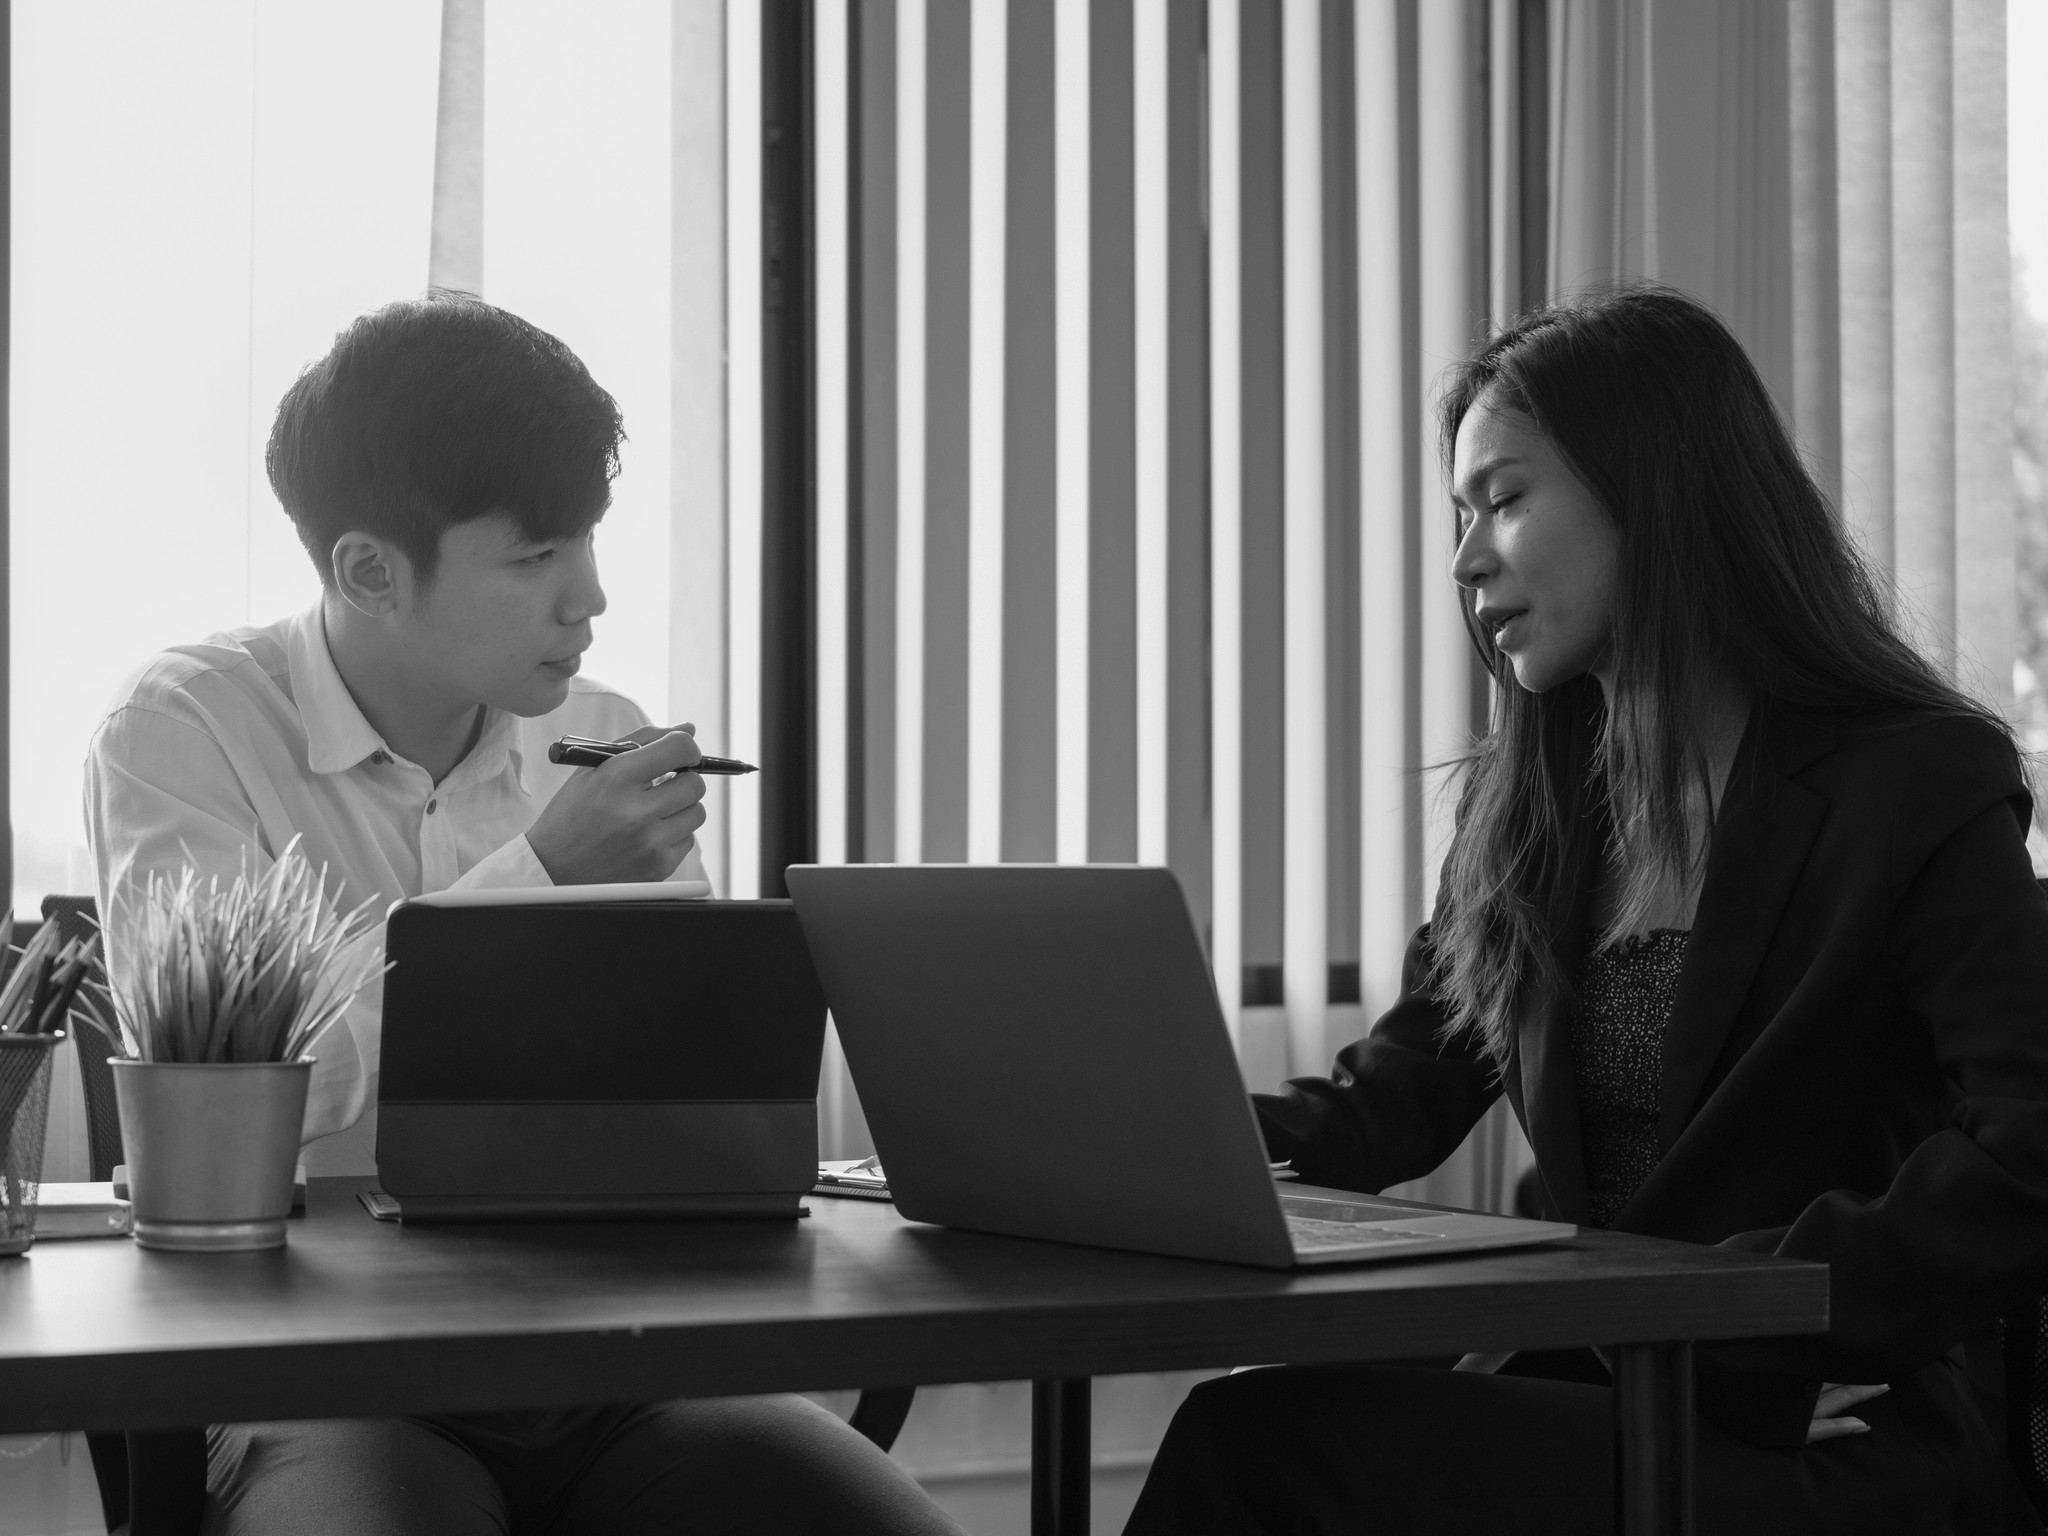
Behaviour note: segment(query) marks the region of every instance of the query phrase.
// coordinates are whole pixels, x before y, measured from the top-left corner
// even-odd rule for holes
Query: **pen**
[[[636,749],[643,744],[631,741],[608,741],[570,736],[565,736],[548,747],[548,757],[551,762],[574,766],[597,766],[619,754]],[[741,775],[759,771],[755,765],[731,758],[706,756],[685,771],[716,775]]]

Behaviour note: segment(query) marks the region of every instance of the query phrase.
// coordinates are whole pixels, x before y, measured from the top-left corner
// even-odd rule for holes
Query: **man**
[[[451,888],[702,876],[692,838],[702,819],[702,779],[685,771],[659,788],[651,780],[698,758],[689,731],[654,732],[630,700],[574,675],[603,606],[591,538],[608,504],[622,426],[614,403],[559,341],[479,301],[440,296],[363,317],[285,395],[268,448],[271,479],[324,581],[319,606],[282,622],[177,648],[153,659],[125,686],[87,760],[87,819],[118,982],[123,925],[150,872],[194,864],[230,879],[247,856],[259,873],[294,834],[339,883],[343,907]],[[309,1172],[372,1172],[379,994],[373,991],[320,1044],[307,1122]],[[548,764],[544,744],[563,733],[643,739],[644,749],[591,772]]]
[[[86,766],[86,815],[115,984],[123,984],[123,938],[149,873],[195,865],[202,875],[264,870],[295,835],[351,907],[443,889],[703,878],[693,836],[705,817],[692,728],[656,729],[629,699],[576,675],[605,602],[592,551],[624,436],[616,404],[561,341],[470,295],[438,293],[364,315],[286,392],[267,448],[269,478],[323,579],[320,603],[302,615],[161,653],[127,682],[93,740]],[[209,1432],[211,1505],[221,1531],[498,1532],[504,1529],[946,1531],[955,1529],[882,1454],[827,1413],[799,1399],[751,1399],[445,1418],[216,1426]],[[380,993],[373,988],[319,1041],[304,1134],[309,1173],[373,1172]],[[548,764],[544,745],[565,732],[642,743],[594,770]]]

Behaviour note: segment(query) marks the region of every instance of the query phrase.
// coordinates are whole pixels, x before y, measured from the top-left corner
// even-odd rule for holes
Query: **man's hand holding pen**
[[[558,885],[661,880],[667,878],[688,853],[696,831],[704,822],[704,778],[695,770],[702,757],[690,724],[674,728],[644,727],[624,739],[637,744],[569,777],[528,832],[526,838],[551,879]]]
[[[611,758],[639,746],[638,734],[616,741],[566,735],[550,745],[548,755],[551,762],[583,767],[600,766]],[[707,775],[738,776],[758,771],[755,765],[737,759],[705,755],[694,765],[697,772]],[[687,731],[694,730],[690,724],[678,728]]]

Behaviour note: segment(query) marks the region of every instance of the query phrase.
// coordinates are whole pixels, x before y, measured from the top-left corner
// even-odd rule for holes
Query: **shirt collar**
[[[524,770],[524,757],[518,718],[504,710],[487,706],[482,730],[476,743],[469,754],[450,776],[447,787],[457,787],[470,782],[483,783],[496,776],[509,766],[521,792],[527,792]]]
[[[386,746],[363,714],[336,668],[325,634],[322,606],[317,604],[287,625],[286,653],[293,694],[307,736],[309,769],[317,773],[344,773]],[[502,709],[488,706],[478,742],[451,776],[449,787],[485,782],[510,766],[521,791],[527,792],[523,753],[517,718]]]
[[[365,718],[335,666],[325,635],[322,605],[318,604],[289,623],[286,638],[286,654],[293,695],[307,736],[309,769],[319,774],[347,771],[384,746],[380,736]]]

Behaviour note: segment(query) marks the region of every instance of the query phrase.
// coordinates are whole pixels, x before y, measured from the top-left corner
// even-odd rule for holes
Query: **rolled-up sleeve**
[[[1252,1096],[1270,1158],[1286,1161],[1308,1182],[1371,1192],[1429,1173],[1454,1151],[1501,1092],[1500,1076],[1469,1030],[1446,1039],[1444,1012],[1432,993],[1428,925],[1412,937],[1404,959],[1402,992],[1365,1038],[1343,1048],[1329,1077],[1292,1079],[1277,1094]]]
[[[520,889],[552,886],[554,882],[523,834],[492,852],[463,874],[450,888],[454,890]],[[693,838],[682,860],[663,883],[706,880],[700,852]]]
[[[95,736],[84,768],[84,816],[93,860],[111,986],[120,1000],[133,986],[131,938],[152,874],[175,880],[187,866],[227,884],[245,870],[257,877],[268,871],[281,850],[270,846],[259,812],[227,752],[200,726],[147,707],[130,705],[114,711]],[[361,1118],[375,1080],[381,987],[373,984],[313,1046],[315,1060],[302,1143],[344,1128]],[[381,941],[381,924],[357,943],[366,947]]]

